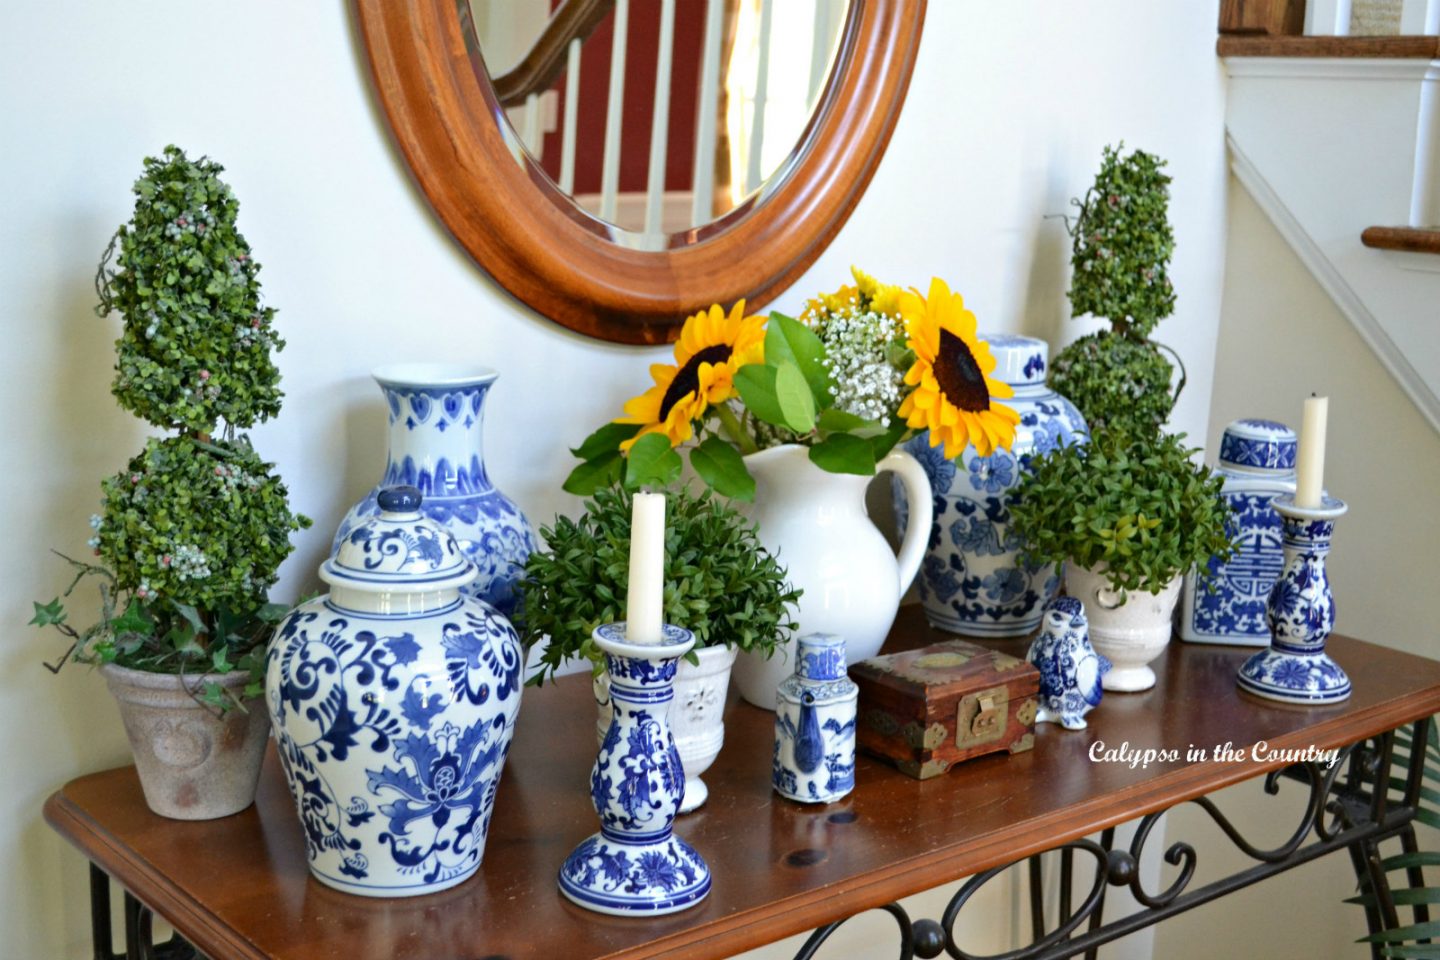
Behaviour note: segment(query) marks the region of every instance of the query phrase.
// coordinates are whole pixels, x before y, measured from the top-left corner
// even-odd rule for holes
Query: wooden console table
[[[1094,860],[1095,885],[1076,907],[1062,899],[1063,930],[1033,919],[1039,945],[1026,956],[1067,957],[1328,852],[1348,849],[1364,884],[1384,888],[1371,923],[1395,920],[1375,848],[1382,838],[1409,838],[1419,775],[1407,779],[1409,789],[1371,790],[1392,777],[1393,730],[1440,712],[1440,663],[1337,636],[1329,648],[1353,679],[1355,693],[1345,704],[1302,710],[1241,696],[1233,677],[1248,649],[1172,643],[1151,692],[1108,695],[1083,733],[1042,724],[1030,753],[982,758],[923,783],[862,757],[855,792],[842,803],[813,808],[780,799],[769,788],[773,715],[734,700],[728,708],[726,748],[705,778],[712,790],[706,807],[681,819],[676,829],[709,860],[714,892],[696,909],[655,919],[613,918],[581,911],[557,894],[556,873],[570,848],[596,828],[586,783],[596,748],[588,679],[572,676],[544,689],[528,689],[479,875],[450,891],[413,899],[374,900],[337,893],[309,879],[300,827],[272,750],[254,808],[226,819],[192,823],[161,819],[146,810],[133,767],[75,779],[48,800],[44,816],[93,863],[98,959],[188,956],[187,941],[213,960],[492,960],[529,958],[722,957],[815,929],[807,954],[844,918],[880,906],[896,915],[904,956],[966,955],[944,932],[986,873],[1058,846],[1066,874]],[[1257,863],[1244,873],[1204,887],[1187,888],[1197,852],[1176,838],[1160,891],[1144,890],[1134,864],[1155,817],[1175,804],[1196,800],[1227,827],[1206,794],[1253,777],[1297,811],[1296,836],[1280,849],[1259,850],[1231,836]],[[1254,761],[1186,760],[1189,745],[1210,750],[1226,740],[1249,751],[1258,740],[1274,749],[1347,748],[1337,765]],[[942,919],[911,921],[893,900],[971,876]],[[1177,749],[1180,759],[1144,768],[1089,759],[1097,739],[1112,747]],[[109,944],[107,875],[127,889],[127,947],[118,955]],[[905,608],[891,637],[891,650],[937,641],[916,608]],[[1131,917],[1101,920],[1106,885],[1128,885],[1147,909]],[[171,923],[184,941],[149,947],[149,910]],[[1142,826],[1131,849],[1112,849],[1113,826],[1140,817]],[[1023,654],[1019,640],[997,644]]]

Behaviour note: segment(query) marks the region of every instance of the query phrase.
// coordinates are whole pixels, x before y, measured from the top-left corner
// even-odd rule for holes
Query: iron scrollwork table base
[[[1371,934],[1399,926],[1396,904],[1379,849],[1382,842],[1396,839],[1407,854],[1418,850],[1414,821],[1424,774],[1423,762],[1409,763],[1403,779],[1394,778],[1396,733],[1391,731],[1340,750],[1332,763],[1310,761],[1271,771],[1262,779],[1265,794],[1279,794],[1282,778],[1305,784],[1306,800],[1297,825],[1285,843],[1273,848],[1259,848],[1247,840],[1211,797],[1191,799],[1255,865],[1234,874],[1190,890],[1199,855],[1195,847],[1182,839],[1169,845],[1163,859],[1179,872],[1164,890],[1147,891],[1138,865],[1155,825],[1168,810],[1149,813],[1139,820],[1128,848],[1116,848],[1114,826],[1103,829],[1098,841],[1082,837],[1059,846],[1058,916],[1053,929],[1047,927],[1041,854],[988,870],[967,880],[951,898],[940,920],[912,919],[898,902],[881,907],[898,922],[900,960],[948,956],[961,960],[1059,960],[1081,954],[1092,960],[1102,945],[1323,856],[1342,850],[1348,851],[1361,893],[1369,896],[1365,914]],[[1030,945],[994,955],[973,955],[956,942],[955,925],[966,904],[983,886],[1023,862],[1027,869],[1031,919]],[[1103,919],[1108,886],[1128,888],[1141,909],[1108,922]],[[810,960],[850,917],[817,928],[796,955],[796,960]],[[1094,867],[1090,888],[1077,906],[1073,902],[1076,853],[1088,854]],[[1431,724],[1424,721],[1414,724],[1408,740],[1410,756],[1423,758]],[[1429,922],[1429,907],[1420,902],[1414,905],[1414,922]],[[1424,884],[1418,868],[1410,868],[1405,877],[1412,888]],[[1382,957],[1380,944],[1371,944],[1375,959]]]
[[[573,676],[527,693],[479,876],[446,892],[400,901],[346,896],[310,880],[302,829],[273,750],[265,763],[254,808],[215,821],[169,822],[149,813],[132,767],[91,774],[68,783],[46,802],[46,820],[94,865],[96,960],[181,960],[197,953],[213,960],[521,960],[532,957],[717,960],[793,936],[811,937],[802,955],[848,956],[844,919],[878,907],[888,910],[902,939],[901,956],[967,958],[950,933],[974,892],[1012,863],[1036,872],[1031,856],[1055,849],[1064,890],[1057,921],[1032,908],[1033,944],[1001,956],[1006,960],[1079,956],[1127,933],[1328,853],[1347,850],[1371,896],[1370,927],[1391,926],[1397,911],[1378,855],[1381,842],[1412,846],[1417,780],[1400,771],[1397,732],[1440,711],[1440,662],[1336,636],[1329,647],[1351,676],[1355,693],[1344,703],[1300,710],[1241,696],[1232,679],[1247,650],[1175,643],[1158,665],[1156,689],[1106,701],[1080,734],[1042,724],[1031,751],[972,760],[942,777],[918,782],[865,757],[859,758],[856,790],[840,803],[818,806],[784,801],[769,786],[774,715],[731,699],[726,711],[726,746],[708,774],[716,785],[705,808],[676,822],[676,832],[703,854],[715,880],[707,901],[678,915],[645,919],[600,917],[571,905],[553,890],[556,865],[594,828],[587,781],[594,754],[594,704],[587,676]],[[1251,758],[1242,763],[1182,759],[1147,770],[1089,760],[1089,747],[1097,741],[1163,748],[1264,740],[1277,750],[1345,748],[1336,767]],[[1195,802],[1254,864],[1234,876],[1201,885],[1198,837],[1168,837],[1162,852],[1156,822],[1164,811]],[[1248,842],[1213,801],[1218,791],[1250,780],[1265,804],[1294,804],[1297,825],[1286,842],[1270,850]],[[907,896],[960,883],[941,917],[912,920],[896,903]],[[917,608],[904,608],[891,635],[890,651],[937,642]],[[126,889],[126,949],[117,953],[110,934],[109,883]],[[1147,842],[1166,858],[1158,881],[1137,870]],[[184,938],[150,947],[150,910]],[[1121,886],[1141,903],[1137,913],[1120,917],[1111,891]],[[1007,652],[1024,654],[1020,641],[986,641]],[[1360,936],[1365,912],[1346,906]],[[1114,829],[1135,822],[1130,841]]]

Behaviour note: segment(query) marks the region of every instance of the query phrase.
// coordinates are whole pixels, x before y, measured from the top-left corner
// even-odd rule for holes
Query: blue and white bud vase
[[[332,591],[298,606],[282,621],[267,651],[265,693],[281,763],[297,806],[311,873],[323,884],[346,892],[377,897],[405,897],[444,890],[472,877],[481,863],[497,790],[520,706],[522,654],[515,630],[492,607],[460,592],[476,576],[474,567],[447,532],[422,515],[420,494],[413,486],[381,490],[378,515],[356,528],[318,573]]]
[[[837,801],[851,792],[855,784],[856,749],[855,736],[858,688],[848,677],[844,637],[818,633],[799,638],[794,673],[783,681],[777,690],[772,785],[781,796],[801,802],[823,803]]]
[[[982,334],[997,362],[992,377],[1012,386],[1014,398],[1001,401],[1021,415],[1010,451],[997,449],[986,458],[969,445],[956,460],[945,459],[943,447],[931,447],[928,430],[916,436],[904,446],[921,464],[929,478],[935,503],[928,550],[917,583],[926,618],[937,629],[968,636],[1020,635],[1030,632],[1041,622],[1043,606],[1057,593],[1061,581],[1054,566],[1030,567],[1019,560],[1024,541],[1010,530],[1010,500],[1033,456],[1087,439],[1089,430],[1076,406],[1046,385],[1048,346],[1044,340],[1014,335]],[[898,529],[904,533],[908,512],[902,489],[896,484],[894,494]]]
[[[1241,689],[1264,698],[1288,703],[1321,704],[1341,702],[1351,695],[1351,682],[1343,669],[1325,651],[1325,643],[1335,624],[1335,608],[1325,565],[1335,521],[1348,510],[1344,501],[1323,495],[1320,508],[1299,508],[1289,494],[1274,498],[1271,505],[1282,516],[1285,563],[1270,592],[1266,611],[1271,634],[1270,647],[1251,655],[1240,668],[1237,681]]]
[[[579,906],[601,913],[621,916],[669,914],[695,905],[709,894],[712,879],[706,862],[688,843],[673,834],[673,824],[683,800],[686,776],[667,720],[678,661],[695,645],[692,633],[667,623],[660,644],[638,644],[627,641],[625,622],[600,625],[592,636],[606,657],[613,716],[591,773],[591,798],[601,822],[601,830],[584,841],[568,856],[557,878],[561,893]]]
[[[423,511],[428,518],[448,530],[479,573],[464,592],[487,602],[509,617],[518,601],[517,589],[526,561],[537,545],[530,524],[513,501],[493,486],[486,470],[483,451],[484,402],[499,373],[486,367],[439,364],[405,364],[378,368],[372,374],[384,393],[388,408],[389,436],[386,468],[380,484],[348,512],[339,527],[331,552],[334,557],[354,528],[379,512],[377,496],[387,486],[412,485],[424,496]]]

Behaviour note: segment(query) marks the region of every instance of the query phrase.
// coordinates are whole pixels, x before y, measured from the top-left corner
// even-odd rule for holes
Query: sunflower
[[[745,316],[743,300],[735,304],[728,317],[718,304],[687,318],[675,347],[675,365],[655,364],[649,369],[655,386],[624,404],[625,415],[614,422],[643,425],[637,436],[621,443],[621,449],[627,451],[641,435],[657,432],[665,434],[673,446],[678,446],[693,437],[693,423],[704,415],[709,406],[726,401],[734,395],[733,377],[736,371],[746,365],[763,362],[765,315]]]
[[[979,456],[989,456],[996,448],[1010,448],[1019,416],[1014,410],[993,400],[1013,396],[1012,387],[988,377],[997,363],[986,342],[977,337],[975,315],[964,308],[962,296],[954,294],[940,278],[933,278],[927,298],[912,290],[901,294],[899,300],[910,346],[917,358],[904,377],[905,384],[914,388],[901,403],[898,413],[912,429],[928,428],[931,447],[944,444],[944,456],[951,460],[960,454],[968,443],[973,443]]]
[[[852,266],[851,271],[860,295],[868,304],[868,308],[874,312],[896,317],[901,316],[900,301],[902,293],[901,288],[880,282],[857,267]]]

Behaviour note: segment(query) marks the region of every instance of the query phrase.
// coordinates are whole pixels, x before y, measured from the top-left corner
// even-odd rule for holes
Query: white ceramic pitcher
[[[899,602],[917,572],[924,555],[931,526],[933,499],[925,472],[911,455],[896,449],[877,465],[878,472],[892,472],[901,480],[914,513],[897,557],[868,516],[864,497],[871,477],[826,472],[809,461],[807,447],[784,444],[744,458],[757,484],[755,502],[747,511],[758,524],[760,540],[786,570],[789,581],[803,592],[798,611],[796,636],[820,632],[845,637],[847,660],[853,664],[877,654],[895,618]],[[743,697],[751,703],[773,711],[778,684],[794,670],[794,636],[771,659],[743,652],[734,666],[734,679]]]

